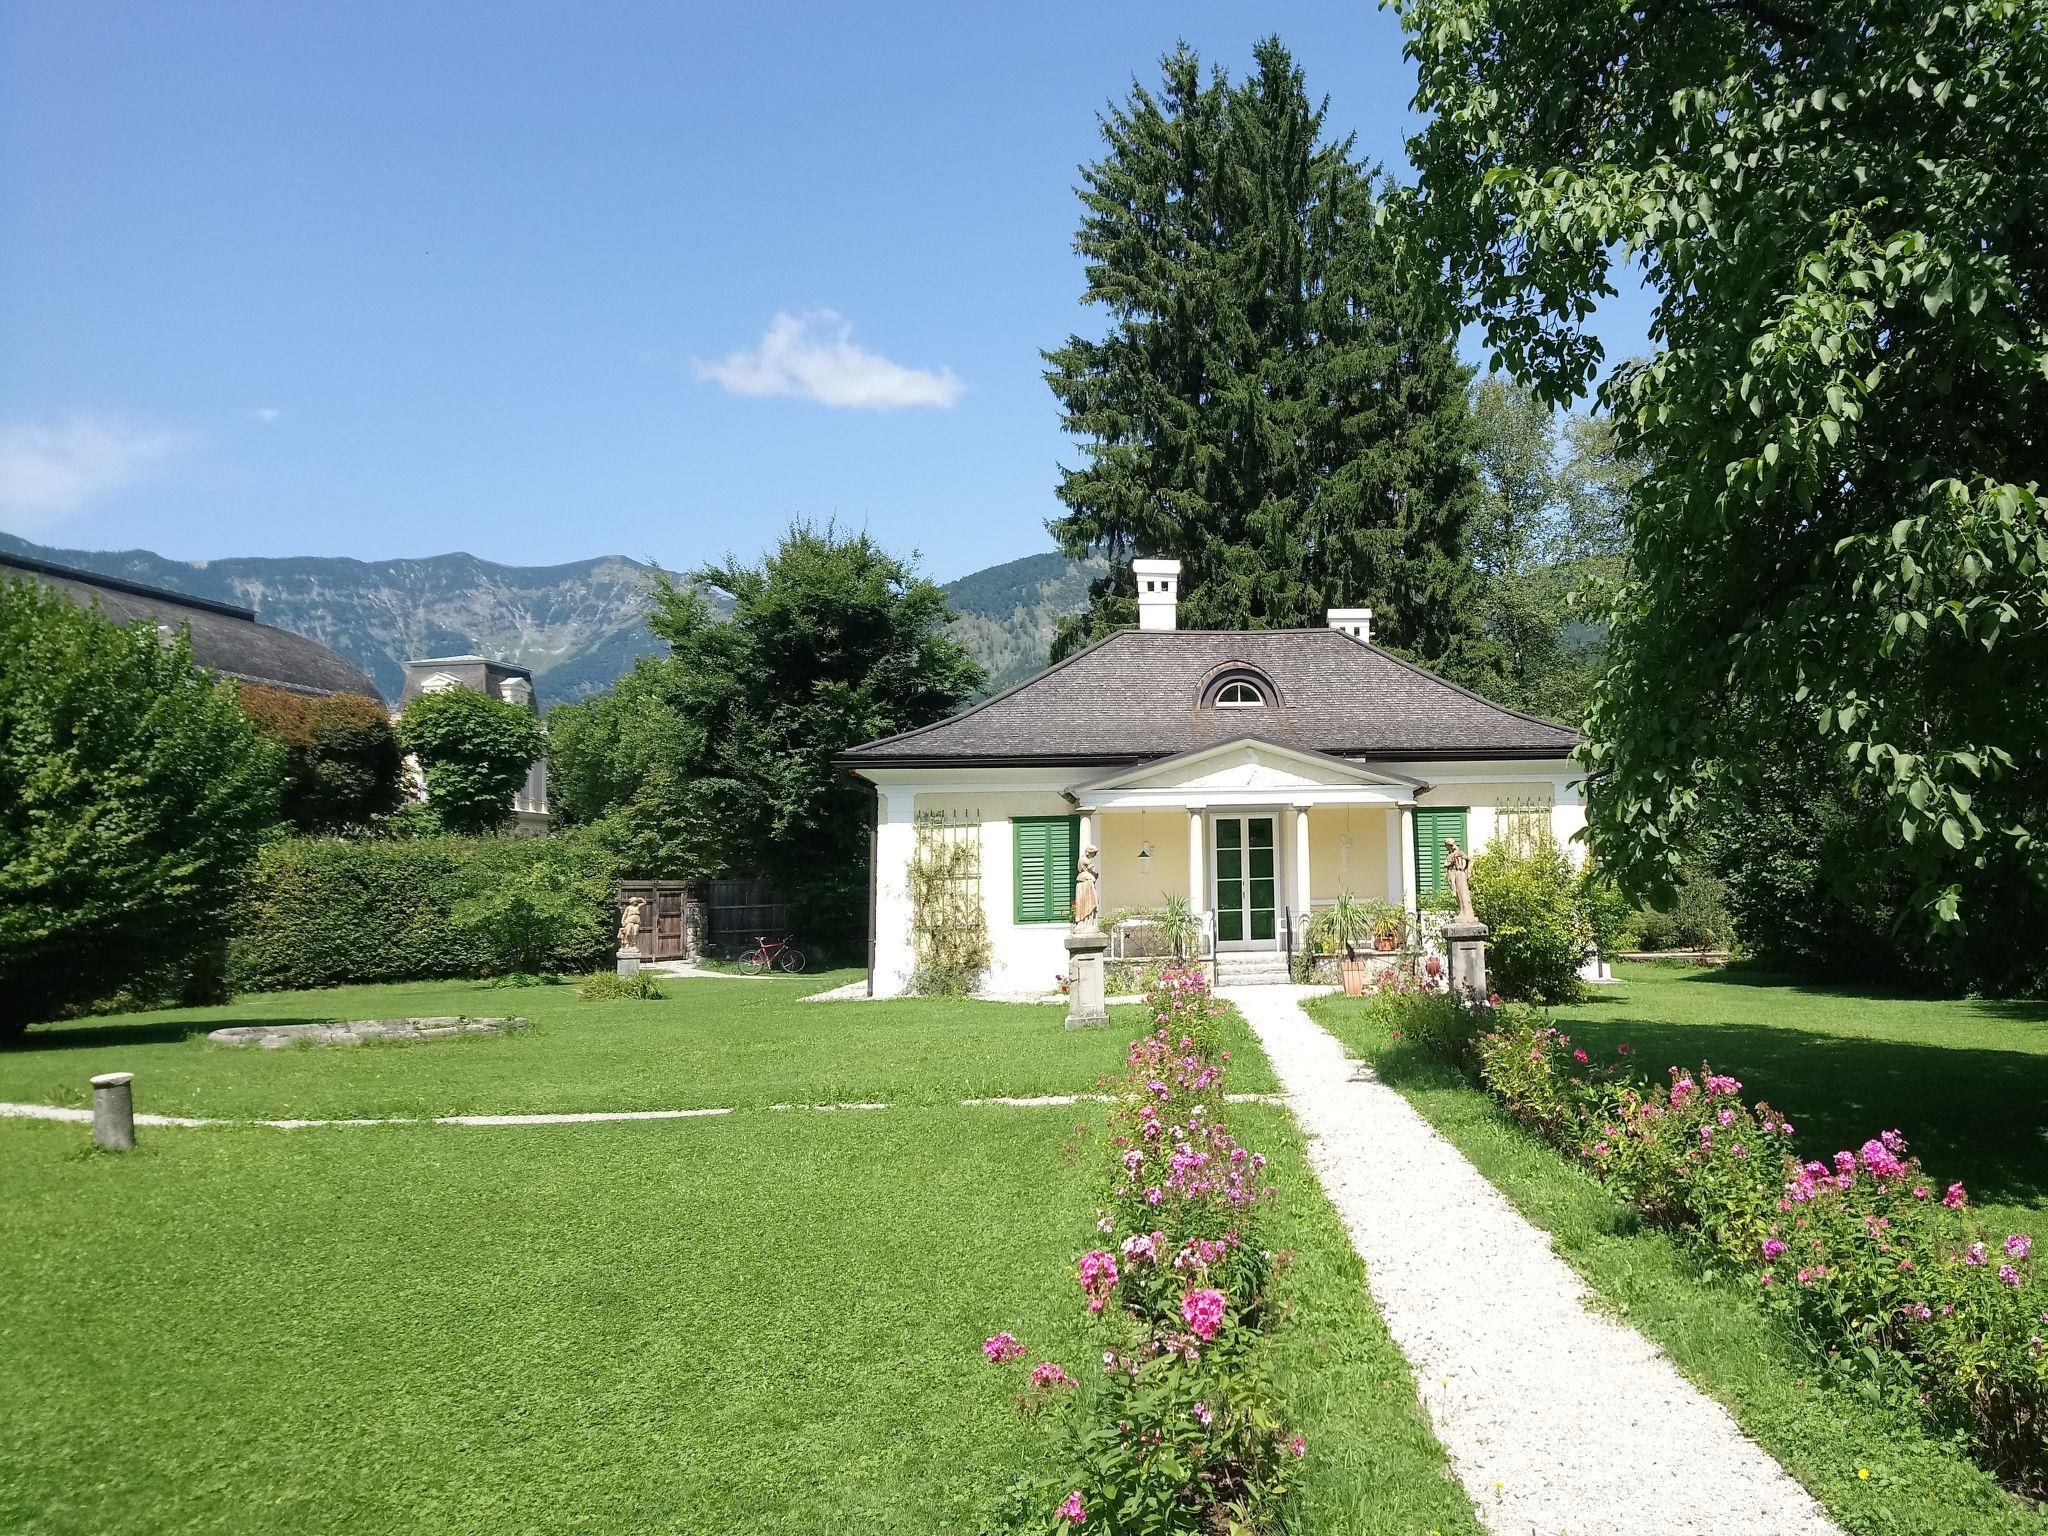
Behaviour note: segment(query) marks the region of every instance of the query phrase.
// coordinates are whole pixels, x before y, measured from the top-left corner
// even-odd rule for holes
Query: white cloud
[[[283,415],[282,409],[272,406],[258,406],[250,409],[247,414],[258,422],[266,425],[275,424]]]
[[[187,433],[139,428],[116,420],[78,415],[58,426],[23,423],[0,425],[0,521],[25,532],[48,526],[82,510],[106,496],[147,478],[192,443]]]
[[[851,322],[831,310],[816,310],[799,315],[777,312],[756,348],[736,351],[715,362],[699,360],[694,364],[697,377],[719,383],[728,393],[750,396],[800,396],[828,406],[880,410],[914,407],[951,408],[967,387],[950,369],[910,368],[853,343]]]

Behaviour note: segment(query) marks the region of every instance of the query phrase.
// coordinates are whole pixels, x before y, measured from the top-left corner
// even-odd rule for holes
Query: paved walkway
[[[1366,1263],[1369,1288],[1394,1338],[1415,1369],[1422,1401],[1484,1523],[1500,1536],[1639,1536],[1652,1532],[1713,1536],[1840,1536],[1811,1496],[1638,1332],[1587,1309],[1588,1289],[1529,1222],[1400,1096],[1354,1059],[1300,1008],[1320,988],[1260,987],[1226,990],[1264,1046],[1308,1143],[1308,1158]]]
[[[436,1125],[484,1127],[522,1127],[690,1119],[748,1112],[730,1107],[703,1107],[681,1109],[452,1115],[435,1117],[246,1119],[192,1117],[136,1112],[135,1125],[147,1128],[195,1128],[250,1127],[286,1130],[315,1128]],[[972,1098],[957,1101],[961,1107],[1056,1107],[1109,1102],[1107,1094],[1059,1094],[1055,1095]],[[94,1119],[90,1108],[0,1101],[0,1119],[19,1119],[88,1124]],[[781,1103],[764,1106],[766,1112],[878,1111],[893,1108],[889,1102]],[[1227,1095],[1230,1102],[1279,1104],[1277,1096],[1250,1093]]]

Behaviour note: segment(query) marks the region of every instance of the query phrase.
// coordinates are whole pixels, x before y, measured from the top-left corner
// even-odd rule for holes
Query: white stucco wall
[[[995,993],[1045,993],[1067,968],[1066,924],[1015,922],[1012,817],[1077,814],[1060,790],[1099,777],[1099,770],[886,770],[877,797],[873,990],[882,997],[906,992],[914,962],[907,872],[915,846],[915,813],[940,811],[979,827],[982,899],[994,959],[984,986]],[[1552,761],[1507,765],[1499,763],[1404,763],[1381,765],[1431,785],[1419,804],[1469,807],[1468,824],[1475,852],[1488,846],[1501,805],[1548,807],[1553,832],[1580,859],[1584,846],[1569,841],[1586,820],[1572,764]],[[1101,900],[1104,910],[1158,906],[1165,896],[1189,892],[1188,811],[1178,806],[1102,811],[1092,817],[1093,837],[1102,850]],[[1330,804],[1308,809],[1311,899],[1325,903],[1346,887],[1367,899],[1393,896],[1390,874],[1407,872],[1399,851],[1397,815],[1383,806]],[[1283,901],[1294,904],[1294,847],[1284,812],[1278,811]],[[1151,859],[1138,860],[1141,843],[1151,844]]]

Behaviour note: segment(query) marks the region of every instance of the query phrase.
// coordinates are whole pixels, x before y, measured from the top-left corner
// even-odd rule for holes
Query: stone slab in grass
[[[464,1034],[494,1034],[529,1025],[524,1018],[472,1018],[448,1016],[404,1019],[346,1021],[338,1023],[303,1023],[229,1027],[211,1031],[206,1038],[212,1043],[231,1047],[286,1048],[302,1041],[317,1046],[351,1046],[374,1040],[414,1041],[449,1038]]]

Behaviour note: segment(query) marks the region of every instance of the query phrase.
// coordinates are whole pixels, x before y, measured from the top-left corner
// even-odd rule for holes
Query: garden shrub
[[[525,975],[548,974],[557,954],[603,948],[613,889],[603,875],[571,858],[549,854],[533,859],[524,869],[488,883],[479,893],[457,902],[452,912],[456,920],[490,947],[491,969]]]
[[[658,978],[645,970],[622,976],[614,970],[600,970],[581,978],[576,985],[579,998],[592,1001],[611,1000],[665,1000],[666,994]]]
[[[236,991],[318,987],[338,984],[490,975],[510,970],[588,972],[611,959],[614,869],[610,856],[596,840],[578,836],[537,839],[438,837],[401,841],[369,841],[316,838],[287,839],[267,848],[257,863],[229,948],[229,982]],[[545,885],[565,885],[590,905],[581,917],[564,909],[560,927],[508,948],[508,929],[485,917],[477,901],[536,877]]]
[[[1490,986],[1503,997],[1540,1002],[1561,1002],[1577,999],[1580,989],[1578,973],[1592,938],[1582,913],[1580,879],[1560,844],[1547,832],[1522,845],[1496,844],[1474,860],[1471,878],[1474,912],[1492,930],[1486,946]]]
[[[1476,1041],[1464,1052],[1438,1047],[1440,997],[1387,995],[1375,1001],[1391,1020],[1445,1059],[1465,1064],[1506,1112],[1589,1169],[1649,1222],[1665,1228],[1712,1267],[1747,1277],[1759,1296],[1827,1366],[1865,1372],[1875,1391],[1901,1392],[1929,1416],[1938,1432],[1961,1436],[1989,1469],[2031,1498],[2048,1491],[2048,1284],[2033,1264],[2030,1237],[1984,1230],[1971,1216],[1965,1190],[1926,1173],[1895,1129],[1819,1161],[1801,1162],[1789,1149],[1794,1124],[1765,1102],[1744,1102],[1741,1082],[1703,1062],[1697,1071],[1671,1066],[1664,1082],[1647,1083],[1633,1070],[1627,1043],[1602,1063],[1533,1009],[1472,1007]]]
[[[1048,1359],[1031,1366],[1018,1404],[1027,1414],[1056,1413],[1064,1423],[1067,1467],[1055,1485],[1026,1485],[1013,1496],[1011,1529],[1051,1532],[1158,1533],[1278,1530],[1305,1439],[1288,1428],[1275,1400],[1269,1338],[1280,1319],[1267,1291],[1281,1259],[1258,1241],[1262,1211],[1273,1197],[1262,1156],[1240,1145],[1229,1130],[1220,1032],[1229,1010],[1214,999],[1199,969],[1169,969],[1146,999],[1157,1029],[1132,1043],[1110,1109],[1102,1204],[1097,1208],[1098,1245],[1080,1256],[1075,1270],[1081,1296],[1102,1337],[1101,1368],[1075,1373]],[[1001,1332],[982,1345],[989,1362],[1004,1367],[1029,1356],[1026,1345]]]

